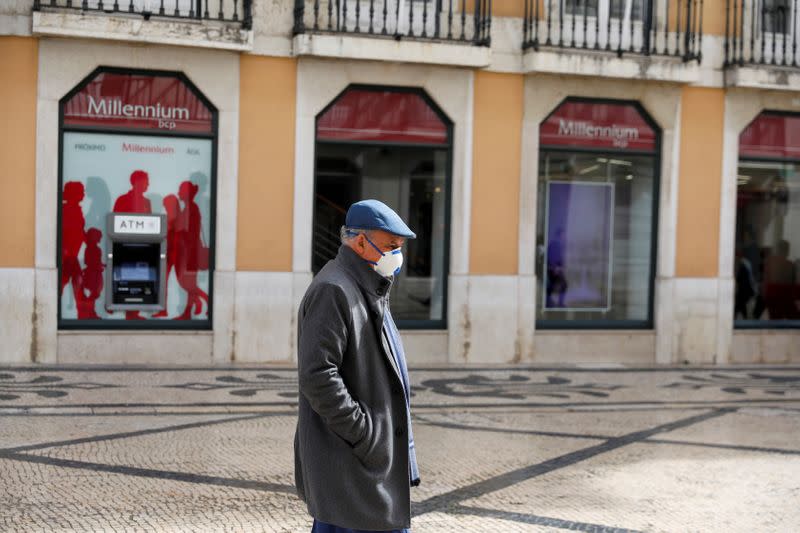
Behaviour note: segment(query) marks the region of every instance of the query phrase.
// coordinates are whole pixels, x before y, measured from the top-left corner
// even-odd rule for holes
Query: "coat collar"
[[[354,280],[361,290],[372,313],[376,318],[379,331],[383,329],[384,316],[388,307],[388,296],[392,286],[394,278],[386,278],[377,273],[371,266],[347,245],[341,244],[335,262]],[[386,344],[386,340],[382,339],[383,351],[397,379],[402,383],[402,378],[400,374],[400,370],[390,347]]]
[[[392,278],[386,278],[377,273],[369,264],[347,245],[341,244],[335,261],[355,280],[367,297],[371,307],[378,310],[382,315],[383,313],[378,304],[379,301],[385,299],[390,292],[393,282]]]

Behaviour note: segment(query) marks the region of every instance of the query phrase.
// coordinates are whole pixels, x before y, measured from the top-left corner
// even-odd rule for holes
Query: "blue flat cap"
[[[396,212],[383,203],[377,200],[371,199],[357,202],[351,205],[347,212],[345,226],[349,228],[369,230],[382,230],[392,234],[407,238],[415,238],[416,236]]]

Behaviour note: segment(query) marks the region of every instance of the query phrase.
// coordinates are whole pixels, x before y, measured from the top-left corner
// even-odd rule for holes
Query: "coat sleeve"
[[[331,430],[354,447],[367,436],[369,421],[365,412],[349,392],[339,372],[348,341],[349,319],[349,307],[342,289],[336,285],[322,284],[311,288],[301,310],[301,328],[298,343],[298,371],[300,391],[308,401],[314,411],[321,416]]]

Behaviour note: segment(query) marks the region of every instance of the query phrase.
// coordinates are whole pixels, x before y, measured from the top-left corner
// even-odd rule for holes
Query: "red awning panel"
[[[634,151],[656,151],[656,131],[649,125],[636,106],[629,104],[602,103],[575,101],[570,100],[565,102],[540,125],[540,146],[566,146],[590,148],[624,149]]]
[[[212,112],[181,79],[174,76],[124,73],[101,72],[64,104],[64,126],[93,126],[102,127],[196,133],[213,133]]]
[[[409,92],[375,91],[360,89],[349,89],[319,117],[317,125],[317,140],[339,141],[366,141],[442,145],[448,143],[447,126],[421,95]]]
[[[777,158],[800,159],[800,116],[767,112],[763,112],[744,129],[739,138],[739,157],[744,158]]]

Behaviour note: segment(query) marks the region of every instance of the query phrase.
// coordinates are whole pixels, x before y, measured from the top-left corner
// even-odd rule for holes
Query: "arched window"
[[[659,145],[660,131],[638,104],[631,102],[567,98],[540,126],[537,240],[537,327],[602,328],[651,328],[655,269]]]
[[[60,282],[58,318],[60,328],[211,329],[214,258],[214,227],[215,167],[217,140],[217,110],[182,73],[99,67],[60,101],[59,240],[58,265]],[[123,244],[112,240],[117,231],[117,215],[140,224],[154,220],[152,227],[165,243],[163,249],[133,239]],[[148,233],[138,228],[124,233]]]
[[[737,216],[735,246],[735,296],[734,313],[736,327],[800,327],[800,115],[766,111],[760,114],[740,135],[737,181]]]
[[[336,254],[340,244],[339,231],[344,222],[347,209],[353,202],[370,198],[378,199],[396,210],[418,236],[405,245],[405,265],[394,286],[391,302],[392,312],[401,328],[446,328],[446,292],[448,268],[449,219],[452,124],[423,91],[401,88],[350,86],[317,116],[316,129],[314,220],[312,244],[312,270],[316,273]]]

